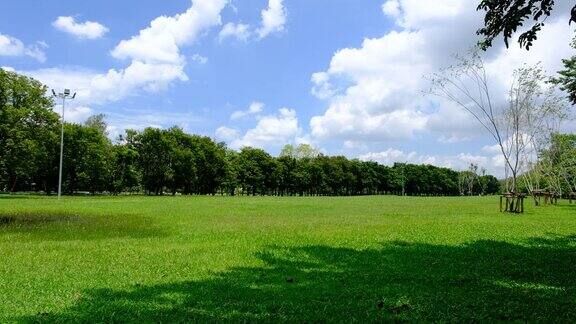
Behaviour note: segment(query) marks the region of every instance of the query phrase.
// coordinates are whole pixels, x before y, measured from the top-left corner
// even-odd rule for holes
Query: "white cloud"
[[[147,127],[168,128],[176,125],[186,130],[192,124],[204,122],[204,120],[191,112],[180,112],[160,111],[157,109],[147,108],[141,109],[128,109],[118,112],[104,113],[108,116],[113,117],[115,121],[126,128],[141,129]]]
[[[191,57],[192,61],[193,61],[199,64],[206,64],[208,62],[208,58],[199,54],[195,54]]]
[[[180,66],[167,64],[151,64],[135,61],[125,69],[111,69],[105,73],[101,73],[79,68],[50,68],[31,71],[21,71],[21,73],[28,75],[41,81],[50,87],[59,90],[65,87],[77,92],[77,101],[84,105],[89,104],[100,104],[111,101],[117,101],[136,94],[140,90],[155,92],[165,89],[169,84],[175,80],[188,81],[187,77]]]
[[[391,148],[380,152],[371,152],[360,155],[359,159],[365,161],[375,161],[387,165],[392,165],[396,162],[404,163],[423,164],[429,164],[441,167],[445,167],[457,170],[467,170],[471,163],[477,164],[480,168],[485,168],[489,174],[502,178],[505,176],[505,161],[498,145],[486,145],[481,150],[480,154],[461,153],[454,155],[434,155],[420,154],[414,150],[409,152]],[[529,144],[526,150],[532,160],[536,159],[534,147]],[[505,149],[512,147],[514,141],[510,138],[504,142]],[[526,161],[520,160],[519,167],[522,173],[527,166]],[[523,135],[523,141],[528,142],[528,135]]]
[[[104,113],[110,140],[114,140],[127,129],[141,130],[147,127],[164,128],[175,126],[180,127],[187,131],[192,124],[198,124],[205,121],[193,113],[187,112],[177,112],[161,111],[157,109],[144,108],[134,109],[125,109],[109,111],[99,108],[94,108],[87,106],[79,105],[78,102],[70,100],[66,102],[65,120],[69,122],[78,123],[84,123],[88,117],[100,113]],[[55,112],[61,115],[62,111],[62,105],[57,103],[54,108]]]
[[[231,114],[230,118],[233,120],[241,119],[242,118],[251,115],[255,115],[263,111],[264,104],[256,101],[251,103],[248,109],[244,111],[236,111]]]
[[[107,27],[97,22],[89,21],[81,22],[77,22],[74,17],[68,16],[59,16],[53,23],[54,27],[59,30],[75,36],[81,39],[95,39],[103,37],[109,30]]]
[[[368,150],[368,144],[367,146],[364,142],[360,141],[346,140],[348,141],[344,141],[343,146],[344,149],[349,150],[357,150],[364,151]]]
[[[317,97],[328,102],[324,114],[312,117],[310,121],[311,133],[316,139],[349,141],[378,142],[395,139],[412,139],[419,133],[430,132],[442,142],[452,143],[470,139],[484,133],[472,117],[458,108],[437,98],[423,95],[429,84],[424,77],[454,62],[451,54],[464,53],[478,41],[475,31],[483,24],[483,16],[464,0],[440,0],[432,1],[410,0],[387,0],[381,8],[387,16],[393,18],[397,28],[388,32],[381,37],[365,39],[359,47],[339,49],[333,56],[327,69],[313,74],[311,78],[313,85],[311,92]],[[495,47],[485,54],[494,94],[503,101],[508,87],[506,78],[512,74],[512,70],[525,62],[534,63],[541,60],[546,70],[553,73],[560,68],[562,58],[572,56],[569,44],[573,29],[567,23],[568,17],[552,16],[548,20],[533,48],[528,53],[514,44],[507,51],[502,42],[495,43]]]
[[[423,53],[413,54],[413,47],[425,41],[421,34],[392,32],[379,39],[365,39],[360,49],[349,48],[340,50],[334,55],[327,71],[314,74],[312,78],[314,85],[312,92],[322,99],[329,100],[329,106],[323,116],[312,117],[310,124],[313,135],[322,139],[339,138],[346,140],[355,140],[380,141],[388,139],[402,139],[411,138],[415,132],[423,129],[427,121],[427,117],[420,109],[423,99],[418,90],[423,80],[413,76],[428,70],[426,62],[427,58]]]
[[[406,152],[399,150],[390,148],[388,150],[380,152],[372,152],[364,154],[359,156],[359,159],[365,161],[373,161],[378,162],[385,165],[392,165],[397,162],[401,162],[402,163],[406,162],[415,163],[422,163],[417,161],[421,159],[419,159],[416,152]]]
[[[264,148],[277,147],[296,142],[296,138],[300,142],[306,142],[306,138],[299,136],[301,132],[295,110],[285,108],[281,108],[277,115],[270,115],[262,117],[258,120],[257,125],[253,128],[248,130],[244,135],[233,140],[229,139],[231,148],[237,149],[248,146]]]
[[[517,165],[519,173],[525,172],[530,166],[530,164],[538,160],[538,150],[530,135],[524,133],[517,136],[513,134],[502,142],[502,148],[497,144],[491,145],[487,145],[482,148],[482,151],[488,154],[492,155],[496,165],[503,167],[505,166],[505,159],[502,153],[502,149],[508,154],[509,162],[513,165]],[[521,153],[517,160],[513,152],[517,149],[519,149]],[[515,141],[517,137],[519,140]]]
[[[302,134],[304,135],[299,135],[295,137],[294,142],[295,145],[305,144],[310,145],[315,147],[319,150],[324,154],[326,154],[326,151],[323,149],[317,146],[315,141],[311,138],[309,134]]]
[[[47,47],[46,43],[40,42],[34,45],[26,45],[18,39],[11,36],[0,33],[0,56],[11,56],[15,57],[22,56],[27,56],[35,59],[41,62],[46,62],[46,56],[43,49]]]
[[[383,13],[387,15],[392,17],[396,17],[400,15],[400,4],[398,0],[388,0],[382,5],[382,9]]]
[[[247,42],[252,33],[250,30],[250,26],[247,24],[237,23],[239,24],[231,23],[227,23],[221,30],[218,36],[219,41],[221,42],[229,38],[233,38],[243,42]]]
[[[226,0],[194,0],[192,5],[186,12],[172,16],[161,16],[153,20],[147,28],[140,31],[138,35],[134,36],[130,39],[121,41],[115,49],[111,53],[113,57],[120,59],[130,59],[150,63],[167,63],[180,65],[184,60],[180,53],[180,47],[191,44],[205,31],[220,24],[221,20],[220,14],[227,2]]]
[[[89,117],[93,115],[93,111],[90,107],[84,106],[78,106],[70,105],[70,101],[66,107],[64,115],[64,119],[68,122],[79,123],[83,123]],[[54,107],[54,111],[61,115],[62,111],[62,105],[57,105]]]
[[[487,145],[482,148],[482,151],[486,153],[493,154],[497,154],[501,153],[501,149],[499,145],[497,144],[493,144],[495,145]]]
[[[503,46],[496,50],[494,58],[487,62],[487,68],[492,78],[499,82],[503,92],[508,90],[510,82],[511,83],[514,70],[526,63],[532,65],[540,63],[548,73],[554,73],[562,68],[562,59],[570,57],[574,54],[574,50],[570,46],[571,40],[574,33],[574,26],[567,25],[570,16],[566,15],[556,17],[549,19],[538,35],[538,39],[530,49],[530,51],[526,51],[513,42],[508,50]]]
[[[550,75],[561,69],[561,59],[573,56],[573,50],[570,46],[570,39],[574,29],[566,23],[569,17],[551,17],[543,28],[536,42],[529,52],[512,43],[508,50],[501,44],[488,53],[485,59],[488,78],[494,109],[498,110],[508,104],[507,99],[508,93],[512,80],[514,71],[525,64],[532,65],[540,64]],[[435,98],[435,102],[441,107],[429,117],[427,128],[441,135],[439,140],[447,142],[456,142],[469,139],[481,135],[486,135],[486,131],[481,127],[479,123],[460,107],[456,106],[452,103]]]
[[[232,38],[246,43],[253,35],[260,39],[262,39],[274,33],[278,33],[284,31],[287,18],[287,11],[282,0],[269,0],[267,8],[263,9],[261,12],[261,22],[259,27],[254,30],[251,30],[251,26],[248,24],[230,22],[224,25],[219,33],[218,38],[219,42],[222,42],[227,39]]]
[[[216,139],[227,142],[236,140],[239,136],[239,131],[235,129],[223,126],[218,128],[217,128],[215,133]]]
[[[264,38],[271,34],[284,31],[287,17],[287,12],[285,8],[282,0],[269,0],[268,7],[261,12],[262,21],[261,26],[257,31],[260,38]]]
[[[480,124],[469,115],[465,110],[453,103],[443,99],[435,98],[439,106],[438,110],[430,114],[425,128],[439,135],[438,140],[443,143],[457,143],[470,140],[482,133],[484,130]]]
[[[106,120],[108,125],[109,138],[113,140],[117,139],[118,135],[124,134],[124,130],[129,129],[141,130],[147,127],[164,128],[175,126],[182,128],[186,131],[190,132],[190,127],[194,125],[200,125],[205,121],[193,113],[189,112],[176,112],[164,111],[152,108],[124,109],[111,111],[95,108],[91,112],[87,117],[98,113],[102,113],[106,116]],[[69,110],[67,102],[66,115]]]
[[[365,161],[375,161],[390,166],[397,162],[402,163],[423,164],[427,164],[459,170],[467,170],[471,162],[487,169],[489,173],[499,176],[503,173],[500,167],[494,163],[493,158],[489,156],[477,155],[473,155],[465,153],[461,153],[456,155],[430,155],[420,154],[415,151],[408,152],[391,148],[384,151],[367,153],[359,156],[359,159]]]
[[[21,71],[38,79],[51,87],[72,89],[78,93],[77,101],[79,105],[100,104],[110,101],[117,101],[132,95],[137,94],[141,91],[156,92],[166,88],[175,81],[187,81],[188,77],[184,71],[186,60],[180,52],[180,47],[189,45],[209,29],[220,24],[220,13],[227,2],[226,0],[194,0],[191,6],[186,12],[172,16],[161,16],[153,20],[148,28],[141,30],[139,34],[128,40],[121,41],[112,52],[113,56],[119,59],[131,59],[127,67],[122,69],[111,69],[106,72],[99,72],[73,67],[44,69],[33,71]],[[193,56],[191,59],[201,63],[206,60],[200,56]]]

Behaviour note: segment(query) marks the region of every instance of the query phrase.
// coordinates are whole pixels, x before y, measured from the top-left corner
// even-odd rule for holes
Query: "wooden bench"
[[[541,204],[541,199],[543,196],[544,200],[544,205],[552,204],[556,205],[560,197],[557,193],[544,190],[533,190],[532,192],[533,198],[534,196],[536,206],[542,205]]]
[[[524,199],[526,195],[524,194],[505,193],[500,196],[500,212],[523,213],[524,211]]]

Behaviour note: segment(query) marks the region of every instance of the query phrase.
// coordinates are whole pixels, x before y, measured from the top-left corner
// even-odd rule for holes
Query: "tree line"
[[[208,137],[188,134],[178,127],[166,129],[148,128],[141,130],[128,130],[114,142],[109,139],[104,115],[89,117],[84,124],[64,123],[64,134],[63,192],[67,194],[83,192],[95,194],[145,193],[152,195],[172,194],[197,195],[217,194],[236,195],[373,195],[378,194],[429,195],[492,194],[499,191],[498,179],[489,175],[474,176],[472,183],[467,182],[467,190],[462,190],[462,172],[433,166],[398,163],[390,167],[373,162],[362,161],[341,156],[325,156],[309,145],[286,146],[277,158],[258,148],[247,147],[234,151]],[[46,87],[33,79],[0,69],[0,192],[30,191],[52,193],[56,191],[58,178],[60,117],[52,110],[54,103],[46,94]]]
[[[530,170],[521,175],[520,191],[531,194],[535,192],[546,191],[565,197],[576,193],[576,134],[561,134],[555,133],[550,136],[550,144],[538,151],[536,160],[530,164]]]

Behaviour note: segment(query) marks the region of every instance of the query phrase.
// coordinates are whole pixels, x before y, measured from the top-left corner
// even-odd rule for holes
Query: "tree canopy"
[[[54,183],[54,175],[57,170],[54,165],[58,148],[58,115],[51,110],[53,102],[46,94],[47,88],[33,79],[0,69],[0,188],[13,191],[21,189],[23,184],[38,186],[49,193]]]
[[[558,76],[551,79],[551,82],[559,86],[561,90],[562,90],[569,94],[569,99],[572,105],[576,105],[576,54],[570,58],[562,60],[564,68],[558,72]],[[572,48],[576,49],[576,37],[572,43]]]
[[[532,27],[520,35],[518,41],[521,47],[528,49],[532,46],[547,17],[554,11],[555,0],[482,0],[476,9],[486,11],[484,20],[485,26],[477,31],[477,34],[483,36],[484,39],[480,42],[481,47],[486,49],[492,46],[495,38],[502,34],[507,48],[509,45],[509,40],[519,28],[532,21]],[[576,5],[572,8],[569,23],[576,22]]]
[[[509,47],[509,41],[515,32],[526,23],[531,20],[533,21],[532,27],[520,35],[518,41],[521,47],[529,49],[537,39],[537,35],[540,30],[544,26],[544,22],[550,15],[554,9],[555,4],[555,0],[482,0],[476,10],[482,10],[486,12],[484,20],[485,26],[477,31],[477,34],[484,38],[479,44],[481,48],[485,50],[493,45],[493,40],[502,34],[507,47]],[[568,94],[572,104],[576,106],[576,56],[572,56],[571,58],[563,59],[564,70],[558,71],[558,76],[551,79],[551,82],[557,85]],[[576,5],[572,8],[569,23],[576,22]],[[576,49],[576,40],[573,40],[572,47]]]

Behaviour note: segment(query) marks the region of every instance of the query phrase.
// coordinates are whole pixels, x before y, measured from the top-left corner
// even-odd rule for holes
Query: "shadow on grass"
[[[125,291],[102,289],[84,291],[75,305],[61,312],[13,319],[26,322],[90,322],[95,320],[105,322],[261,321],[318,322],[366,322],[394,320],[461,321],[537,321],[576,322],[576,236],[532,239],[521,245],[495,241],[478,241],[460,246],[448,246],[399,242],[384,245],[378,249],[358,250],[320,246],[309,246],[290,249],[271,247],[256,256],[265,264],[261,267],[234,268],[204,281],[179,282],[149,286],[137,286]]]
[[[71,223],[80,221],[80,217],[77,216],[63,215],[37,214],[39,215],[27,214],[22,215],[12,215],[4,216],[0,215],[0,227],[32,227],[41,225],[45,224],[58,223]]]
[[[35,240],[56,241],[85,240],[93,240],[115,238],[141,238],[166,236],[168,234],[163,229],[155,226],[151,219],[145,217],[132,215],[115,215],[110,217],[89,215],[80,215],[61,213],[42,213],[37,212],[33,213],[0,214],[0,239],[5,235],[16,234],[10,240],[37,241]]]

